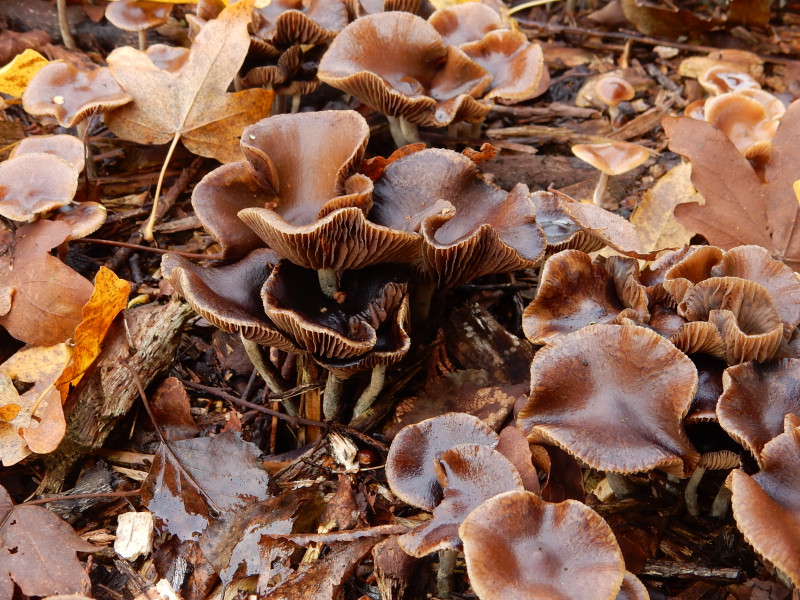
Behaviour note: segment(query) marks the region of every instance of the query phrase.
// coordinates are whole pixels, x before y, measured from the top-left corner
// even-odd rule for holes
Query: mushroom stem
[[[145,29],[138,32],[138,36],[139,50],[143,52],[146,51],[147,45],[147,30]]]
[[[84,147],[85,167],[87,178],[91,181],[96,181],[96,171],[91,148],[89,144],[88,128],[89,118],[88,118],[81,121],[76,124],[76,133],[83,143]]]
[[[724,483],[719,490],[712,504],[709,514],[710,517],[720,519],[724,518],[731,504],[732,491]]]
[[[593,203],[597,206],[602,206],[609,179],[609,175],[606,173],[601,171],[599,180],[598,181],[593,194]]]
[[[617,498],[622,499],[631,495],[635,491],[635,487],[624,474],[612,472],[607,472],[606,475],[607,482]]]
[[[702,467],[697,467],[689,479],[684,492],[686,508],[689,514],[696,517],[699,516],[698,491],[698,487],[706,471],[706,469]]]
[[[291,113],[294,114],[298,113],[300,108],[302,97],[301,93],[292,95],[291,108]]]
[[[412,318],[415,322],[424,324],[428,321],[434,294],[437,288],[435,282],[424,282],[414,288],[413,292],[412,311]]]
[[[320,287],[325,296],[332,299],[334,298],[334,294],[339,291],[338,275],[334,269],[321,269],[317,271]]]
[[[325,418],[333,420],[339,411],[343,386],[343,380],[329,371],[323,396],[323,414]]]
[[[397,147],[399,148],[412,143],[417,143],[421,141],[418,131],[417,125],[402,117],[397,117],[387,116],[390,130],[392,137]]]
[[[143,234],[143,238],[147,241],[153,241],[153,231],[156,219],[159,199],[164,177],[170,160],[179,140],[181,135],[179,131],[176,132],[166,156],[158,179],[151,212],[145,227]]]
[[[64,44],[67,49],[74,50],[78,49],[74,38],[71,33],[69,22],[67,16],[67,5],[66,0],[57,0],[57,10],[59,26],[60,31]]]
[[[286,391],[288,388],[277,369],[263,354],[261,346],[253,341],[240,336],[245,350],[254,366],[264,380],[271,392],[278,394]],[[287,413],[293,416],[298,416],[298,410],[294,402],[285,397],[282,401]]]
[[[353,410],[353,420],[362,415],[373,403],[382,389],[384,384],[386,368],[386,365],[378,365],[372,369],[370,382],[357,401]]]
[[[439,551],[439,565],[437,573],[437,597],[444,599],[450,598],[452,587],[452,577],[456,562],[458,552],[453,549],[444,549]]]

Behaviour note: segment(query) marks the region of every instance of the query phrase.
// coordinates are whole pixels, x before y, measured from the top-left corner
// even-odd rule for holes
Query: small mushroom
[[[481,600],[518,600],[522,598],[555,598],[614,599],[623,584],[626,571],[623,557],[611,528],[598,514],[581,502],[569,500],[556,504],[547,503],[529,491],[509,491],[496,496],[472,511],[459,528],[459,535],[462,539],[470,584]]]
[[[42,153],[51,154],[63,159],[72,164],[78,174],[84,169],[85,161],[83,143],[74,136],[70,135],[59,134],[55,135],[33,136],[25,138],[18,143],[12,151],[9,158],[13,158],[25,154]]]
[[[597,206],[603,206],[603,199],[610,176],[623,174],[643,164],[650,157],[647,149],[639,145],[627,142],[609,142],[598,144],[578,144],[571,147],[572,151],[577,157],[598,169],[601,173],[593,195],[593,203]]]
[[[611,75],[600,78],[595,85],[595,95],[598,101],[608,106],[610,124],[615,128],[618,120],[619,110],[618,106],[621,102],[633,99],[635,95],[635,91],[632,85],[622,77]]]
[[[26,221],[47,212],[71,203],[77,190],[78,173],[72,164],[57,156],[47,153],[20,154],[0,164],[0,216],[17,221]]]
[[[116,0],[106,5],[105,16],[112,24],[121,29],[138,33],[139,39],[139,50],[145,52],[147,45],[146,36],[147,30],[164,24],[168,21],[172,8],[172,4],[160,2],[141,0]]]
[[[747,89],[759,89],[761,87],[755,79],[747,73],[733,69],[728,65],[721,64],[710,67],[698,77],[698,83],[710,94],[715,96],[729,92]]]
[[[499,13],[487,5],[479,2],[466,2],[440,8],[428,17],[428,21],[440,34],[445,44],[452,46],[458,46],[467,43],[480,41],[487,33],[498,29],[506,28]]]

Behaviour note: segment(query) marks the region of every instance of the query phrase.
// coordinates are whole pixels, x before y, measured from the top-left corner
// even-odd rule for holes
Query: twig
[[[191,253],[158,248],[130,243],[92,238],[82,238],[73,241],[73,243],[85,243],[112,246],[146,252],[161,254],[172,254],[195,260],[222,260],[223,254],[213,254]]]
[[[19,505],[33,505],[46,504],[56,502],[65,502],[80,499],[107,498],[127,497],[141,495],[141,488],[135,490],[80,494],[53,496],[24,502]]]
[[[739,580],[744,574],[743,570],[736,568],[714,568],[694,563],[682,563],[667,561],[649,560],[638,574],[641,577],[647,577],[714,580],[726,583]]]
[[[217,513],[211,516],[217,517],[223,513],[206,491],[196,480],[193,476],[183,465],[179,457],[175,454],[163,433],[153,413],[149,402],[147,398],[140,379],[137,373],[126,360],[120,358],[119,363],[130,371],[137,389],[153,426],[160,441],[166,450],[170,454],[176,465],[185,478],[194,486],[195,486],[204,497],[210,509]]]

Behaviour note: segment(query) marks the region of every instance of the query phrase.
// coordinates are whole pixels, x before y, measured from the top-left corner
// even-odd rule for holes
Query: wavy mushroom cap
[[[571,149],[574,155],[606,174],[611,175],[619,175],[627,172],[643,164],[649,157],[649,152],[642,146],[628,142],[608,142],[593,144],[575,144]]]
[[[641,327],[610,325],[591,325],[563,337],[539,351],[533,358],[531,372],[531,391],[528,403],[519,411],[517,424],[529,438],[542,438],[561,447],[593,468],[612,472],[629,473],[659,469],[682,476],[692,470],[698,456],[684,432],[681,422],[688,411],[696,390],[698,379],[696,368],[689,358],[656,333]]]
[[[437,9],[427,20],[437,31],[446,45],[457,46],[467,43],[480,41],[488,32],[506,27],[505,26],[500,14],[489,6],[478,2],[467,2]]]
[[[705,120],[712,124],[727,136],[741,153],[756,152],[764,142],[771,142],[775,135],[780,120],[768,118],[764,105],[759,101],[737,93],[727,93],[707,100],[704,107]]]
[[[173,6],[168,3],[139,0],[117,0],[106,5],[105,16],[114,26],[124,30],[137,32],[142,31],[165,24],[168,20]]]
[[[635,95],[635,91],[632,85],[628,81],[621,77],[612,75],[599,78],[595,85],[595,94],[597,99],[604,104],[610,106],[618,106],[621,102],[632,100]]]
[[[716,409],[720,424],[731,437],[751,452],[761,466],[763,466],[762,451],[768,442],[783,432],[785,416],[791,414],[800,415],[800,359],[782,359],[764,364],[749,362],[733,366],[725,370],[722,378],[723,392],[719,399]]]
[[[484,98],[507,104],[513,104],[534,98],[544,93],[547,88],[542,89],[541,83],[546,71],[541,46],[529,42],[524,34],[505,29],[488,32],[481,40],[461,46],[467,56],[486,69],[493,77],[491,85]]]
[[[445,45],[436,30],[423,19],[409,13],[395,11],[370,15],[356,20],[338,34],[321,60],[318,75],[321,80],[356,97],[376,110],[390,116],[401,117],[423,126],[445,126],[454,121],[483,119],[491,107],[491,103],[475,100],[489,87],[491,75],[457,48]]]
[[[725,343],[717,327],[712,323],[704,321],[694,321],[684,323],[673,334],[665,336],[680,350],[686,354],[704,353],[720,359],[725,359]]]
[[[253,11],[253,30],[255,36],[278,48],[286,48],[293,45],[312,45],[325,43],[331,40],[346,26],[348,21],[347,8],[341,0],[311,0],[304,2],[300,0],[273,0],[265,6],[256,7]]]
[[[746,540],[759,554],[785,573],[795,586],[800,586],[800,479],[797,474],[800,470],[800,430],[795,426],[788,426],[786,431],[768,443],[763,449],[762,458],[763,465],[760,472],[751,476],[738,469],[731,472],[727,484],[732,492],[731,504],[737,525]]]
[[[568,334],[594,323],[613,324],[622,316],[636,316],[641,321],[648,321],[647,299],[643,287],[637,282],[638,268],[633,259],[593,261],[588,254],[575,250],[565,250],[550,257],[545,263],[540,275],[537,296],[524,310],[522,318],[523,331],[528,339],[536,345],[548,344]],[[571,290],[567,296],[564,290]]]
[[[613,600],[622,586],[626,571],[623,557],[611,528],[599,515],[581,502],[569,500],[556,504],[545,502],[533,493],[525,491],[509,491],[496,496],[472,511],[459,528],[459,534],[463,542],[468,574],[471,586],[482,600],[516,600],[524,598],[555,600],[570,600],[576,598],[587,600]]]
[[[498,494],[509,491],[523,489],[522,480],[514,466],[499,452],[485,445],[471,444],[459,444],[445,451],[434,462],[438,482],[443,489],[443,499],[433,510],[433,518],[398,538],[399,545],[411,556],[422,557],[434,551],[448,548],[461,549],[462,544],[458,534],[458,528],[471,511]]]
[[[126,93],[111,75],[108,68],[100,68],[89,71],[82,71],[65,62],[51,62],[38,71],[27,87],[22,97],[24,109],[32,115],[46,115],[55,117],[61,126],[68,128],[83,120],[93,111],[119,107],[132,101],[132,96]]]
[[[465,413],[447,413],[403,428],[393,440],[386,461],[386,472],[387,480],[393,493],[404,502],[431,512],[443,500],[444,492],[438,479],[435,461],[439,459],[444,452],[460,444],[477,444],[494,448],[498,443],[499,437],[478,418]]]
[[[710,277],[712,272],[712,268],[720,262],[724,252],[716,246],[695,246],[688,248],[686,252],[681,254],[674,254],[670,264],[662,262],[666,268],[661,281],[665,290],[670,294],[676,305],[682,301],[690,288],[694,285]]]
[[[366,15],[392,11],[402,11],[420,15],[433,11],[427,0],[345,0],[351,22]]]
[[[725,345],[725,360],[730,364],[755,360],[762,362],[771,358],[775,355],[783,339],[783,324],[767,289],[755,282],[735,277],[712,277],[699,282],[688,291],[678,306],[678,313],[690,321],[709,321],[717,327]]]
[[[715,65],[708,69],[698,77],[698,81],[703,88],[710,94],[715,95],[748,89],[760,89],[760,84],[748,74],[734,69],[727,65]]]
[[[61,221],[69,225],[72,231],[67,240],[74,240],[83,238],[95,232],[104,224],[107,217],[107,209],[102,204],[95,202],[87,201],[62,207],[53,215],[50,218],[55,221]]]
[[[0,216],[17,221],[27,221],[39,215],[66,205],[72,202],[77,189],[79,173],[70,162],[52,154],[43,153],[22,154],[0,163]]]
[[[718,421],[716,409],[720,398],[723,392],[723,373],[727,366],[724,362],[713,358],[692,356],[692,359],[697,369],[698,375],[698,386],[689,411],[684,420],[684,424],[689,424]]]
[[[22,139],[10,153],[9,158],[13,158],[26,154],[42,153],[54,155],[72,164],[79,174],[85,166],[85,152],[83,142],[76,137],[71,135],[58,134],[54,135],[33,136]]]
[[[377,328],[399,308],[406,298],[406,283],[397,283],[395,271],[383,265],[359,270],[345,271],[340,282],[340,295],[335,299],[328,298],[319,287],[316,271],[301,268],[283,259],[272,271],[264,284],[261,293],[266,316],[299,347],[323,359],[347,359],[365,354],[373,349],[377,342]]]
[[[541,226],[547,242],[546,251],[546,256],[550,256],[563,250],[573,249],[588,253],[598,250],[605,245],[602,240],[587,233],[583,230],[562,210],[560,201],[556,195],[551,192],[538,191],[531,194],[536,210],[537,220]]]

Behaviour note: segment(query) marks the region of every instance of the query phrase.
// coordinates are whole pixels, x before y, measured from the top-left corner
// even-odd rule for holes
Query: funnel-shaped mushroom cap
[[[320,290],[316,271],[301,268],[284,260],[273,269],[262,289],[265,314],[302,349],[324,359],[346,359],[366,354],[377,344],[377,328],[393,314],[406,299],[406,284],[395,282],[396,276],[392,269],[383,266],[345,272],[340,281],[341,296],[337,300],[329,298]]]
[[[717,327],[725,344],[725,359],[730,364],[755,360],[762,362],[773,357],[777,351],[783,338],[783,324],[766,288],[754,282],[736,277],[712,277],[697,284],[688,291],[678,307],[678,313],[690,321],[709,321]]]
[[[622,102],[633,99],[635,95],[635,91],[632,85],[625,79],[614,75],[610,75],[599,79],[595,85],[595,95],[600,102],[609,106],[616,106]]]
[[[548,439],[596,469],[624,473],[648,471],[656,468],[682,476],[693,469],[697,456],[680,423],[689,410],[697,385],[697,372],[691,360],[668,341],[654,332],[640,327],[609,325],[591,325],[563,337],[538,352],[532,362],[530,399],[518,416],[518,425],[524,433]]]
[[[792,427],[787,431],[765,445],[763,452],[763,466],[760,472],[751,477],[739,469],[732,471],[727,482],[732,492],[731,502],[735,520],[744,537],[758,553],[784,572],[795,586],[800,586],[800,479],[797,475],[800,470],[800,429]]]
[[[433,518],[406,534],[399,537],[397,543],[411,556],[422,557],[436,550],[448,548],[461,549],[461,541],[458,535],[458,528],[471,511],[487,500],[503,492],[523,489],[522,480],[513,465],[500,453],[487,446],[472,444],[460,444],[444,452],[439,459],[434,461],[438,481],[444,491],[442,500],[433,510]]]
[[[704,353],[720,359],[725,359],[725,343],[719,331],[714,324],[704,321],[693,321],[682,324],[676,332],[670,335],[666,336],[678,349],[687,354]]]
[[[482,600],[540,599],[555,600],[614,600],[623,582],[625,571],[624,561],[612,530],[600,516],[581,502],[570,500],[551,505],[528,491],[511,491],[496,496],[473,511],[459,527],[471,586]]]
[[[622,585],[616,597],[616,600],[649,600],[650,597],[646,587],[637,577],[630,572],[626,571]]]
[[[265,40],[279,48],[285,48],[292,45],[313,45],[327,42],[334,38],[347,24],[348,19],[346,5],[340,0],[311,0],[307,2],[300,0],[273,0],[265,6],[255,8],[253,12],[253,27],[255,36]]]
[[[725,252],[720,263],[712,268],[710,275],[721,277],[738,277],[755,282],[765,287],[781,317],[784,328],[784,336],[787,340],[800,322],[800,283],[791,268],[779,261],[771,258],[767,250],[759,246],[741,246]]]
[[[646,295],[643,287],[636,282],[635,261],[628,259],[624,261],[592,261],[589,255],[577,250],[566,250],[549,257],[542,270],[536,299],[526,307],[523,313],[523,330],[527,338],[535,344],[549,344],[564,335],[578,330],[593,323],[614,324],[625,308],[634,308],[640,320],[648,320]],[[633,271],[626,271],[620,268],[623,264],[632,267]],[[564,290],[569,290],[569,294],[564,295]]]
[[[531,194],[536,208],[537,221],[542,228],[547,242],[546,251],[546,256],[568,249],[573,249],[588,253],[598,250],[605,245],[602,240],[585,232],[561,208],[561,203],[554,193],[542,191],[538,191]]]
[[[491,31],[505,27],[500,14],[489,6],[478,2],[467,2],[441,8],[428,17],[428,21],[440,35],[444,43],[449,46],[459,46],[466,43],[479,41]]]
[[[435,463],[445,451],[459,444],[476,444],[494,447],[498,444],[498,435],[490,429],[478,418],[465,413],[447,413],[403,428],[394,439],[387,456],[386,467],[387,480],[394,494],[404,502],[431,512],[443,499],[443,490],[437,478]]]
[[[389,116],[402,117],[419,125],[444,126],[454,121],[483,119],[491,107],[491,103],[475,100],[491,83],[491,75],[457,48],[445,45],[434,28],[421,18],[406,12],[389,12],[362,17],[347,26],[334,40],[321,60],[318,75],[321,80],[356,97],[373,108]]]
[[[762,89],[752,88],[746,88],[735,91],[738,94],[750,98],[759,102],[764,106],[767,119],[772,120],[779,119],[786,113],[786,108],[779,98]]]
[[[717,413],[720,424],[732,438],[750,451],[763,467],[761,454],[765,445],[783,431],[785,416],[789,414],[800,414],[800,359],[783,359],[763,364],[749,362],[730,367],[723,374],[723,392],[717,404]]]
[[[55,135],[33,136],[22,139],[12,151],[9,158],[13,158],[25,154],[44,153],[53,155],[63,159],[72,165],[79,174],[85,166],[84,146],[81,140],[71,135]]]
[[[71,127],[85,119],[91,111],[119,107],[131,101],[132,97],[124,91],[111,75],[108,68],[99,68],[88,72],[80,71],[68,63],[60,62],[51,62],[43,67],[30,82],[23,95],[23,104],[26,111],[35,115],[47,115],[55,117],[62,127]]]
[[[143,31],[163,24],[167,22],[173,6],[167,3],[142,0],[117,0],[106,5],[105,16],[112,24],[121,29],[129,31]]]
[[[21,154],[0,164],[0,216],[17,221],[26,221],[42,213],[67,205],[72,201],[77,189],[78,172],[71,163],[55,155],[46,153]]]
[[[491,31],[479,41],[463,45],[462,49],[466,55],[486,69],[493,77],[488,93],[484,94],[485,99],[493,100],[506,104],[512,104],[533,98],[545,92],[546,88],[542,89],[540,83],[546,71],[542,49],[538,44],[531,44],[524,34],[508,30]]]
[[[233,264],[219,267],[200,267],[181,257],[167,254],[162,261],[162,269],[164,276],[198,313],[223,331],[240,334],[246,339],[292,352],[302,352],[268,320],[262,306],[260,291],[271,270],[276,257],[270,250],[258,249]]]
[[[731,92],[738,90],[753,89],[760,89],[760,85],[748,74],[734,69],[727,65],[720,65],[711,67],[698,77],[698,81],[703,88],[710,94],[715,95]]]
[[[765,107],[758,101],[740,94],[730,93],[708,99],[704,106],[705,120],[715,126],[729,138],[740,152],[745,153],[753,146],[762,141],[771,141],[774,137],[779,121],[768,119]]]
[[[710,277],[713,267],[721,261],[724,252],[716,246],[695,246],[687,249],[686,254],[674,254],[675,262],[665,272],[663,278],[663,287],[672,297],[676,305],[683,301],[685,294],[693,285]]]
[[[608,175],[619,175],[640,166],[649,158],[649,153],[645,148],[639,145],[627,142],[610,142],[595,144],[578,144],[571,147],[573,154]]]

